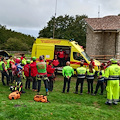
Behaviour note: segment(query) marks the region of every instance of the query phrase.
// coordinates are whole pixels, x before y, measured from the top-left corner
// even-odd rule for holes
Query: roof
[[[104,30],[109,31],[115,31],[120,30],[120,16],[106,16],[102,18],[85,18],[85,20],[88,26],[89,26],[95,31],[106,31]]]

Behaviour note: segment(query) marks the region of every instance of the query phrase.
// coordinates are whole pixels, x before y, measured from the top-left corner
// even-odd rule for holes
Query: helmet
[[[111,59],[109,60],[113,63],[116,63],[117,65],[117,61],[114,57],[113,59]]]
[[[30,61],[30,60],[26,60],[26,61],[29,65]]]
[[[36,57],[32,57],[32,60],[36,60]]]
[[[18,58],[16,58],[16,63],[20,63],[20,59]]]

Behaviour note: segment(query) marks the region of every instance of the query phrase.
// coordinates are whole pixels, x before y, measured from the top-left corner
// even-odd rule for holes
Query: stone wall
[[[92,31],[89,27],[87,27],[86,42],[86,51],[88,55],[115,55],[116,52],[117,54],[117,50],[118,51],[120,55],[120,49],[118,45],[119,44],[120,46],[120,38],[117,33],[105,32],[96,32]]]
[[[98,55],[102,54],[103,48],[103,47],[102,44],[103,46],[102,33],[101,32],[97,33],[94,33],[88,26],[87,28],[86,43],[86,51],[88,55]]]

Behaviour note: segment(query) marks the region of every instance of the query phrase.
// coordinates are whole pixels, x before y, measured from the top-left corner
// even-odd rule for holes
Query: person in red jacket
[[[31,78],[32,76],[33,82],[32,87],[33,91],[37,91],[37,87],[36,89],[37,85],[36,76],[38,73],[36,63],[36,57],[32,57],[33,62],[30,64],[31,74]]]
[[[57,68],[59,65],[59,61],[57,57],[57,55],[54,56],[56,57],[52,60],[52,64],[55,69],[55,77],[57,74]]]
[[[30,60],[25,61],[28,63],[25,65],[24,66],[24,74],[26,78],[25,90],[26,88],[27,90],[27,85],[29,90],[30,88],[30,79],[31,81],[30,76],[31,76],[30,73]]]
[[[94,69],[95,63],[93,59],[92,57],[90,60],[90,63],[93,67]]]
[[[49,64],[47,66],[47,76],[49,80],[48,83],[48,90],[51,91],[53,90],[53,82],[55,77],[54,73],[55,69],[54,67],[53,69],[51,63],[52,65],[52,61],[49,61]]]
[[[64,66],[65,64],[65,51],[62,50],[62,47],[58,53],[58,57],[60,62],[60,67]]]

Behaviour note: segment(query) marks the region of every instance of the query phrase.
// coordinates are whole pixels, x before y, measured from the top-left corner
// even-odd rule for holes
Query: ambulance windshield
[[[82,52],[81,52],[85,58],[89,61],[90,61],[90,57],[87,55],[88,54],[84,52],[84,51]]]

